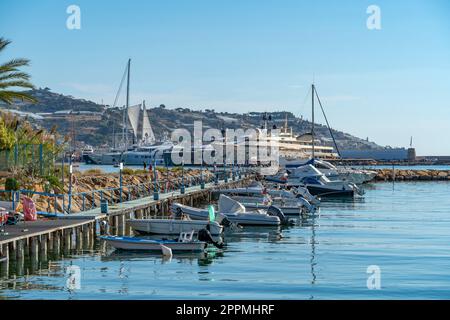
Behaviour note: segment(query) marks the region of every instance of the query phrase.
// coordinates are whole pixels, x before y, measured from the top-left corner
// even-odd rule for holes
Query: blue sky
[[[36,86],[48,86],[54,91],[109,104],[113,102],[127,59],[132,58],[131,103],[137,103],[145,99],[150,107],[163,103],[169,107],[211,108],[221,111],[237,112],[287,110],[310,119],[309,100],[304,101],[313,77],[333,127],[384,145],[407,146],[412,135],[418,155],[450,155],[450,3],[444,0],[374,1],[282,1],[255,0],[235,1],[168,1],[42,0],[38,1],[2,0],[0,4],[0,34],[14,42],[0,58],[25,57],[32,59],[32,66],[28,69]],[[81,30],[66,29],[67,7],[73,3],[81,8]],[[368,30],[366,8],[373,3],[381,8],[381,30]]]

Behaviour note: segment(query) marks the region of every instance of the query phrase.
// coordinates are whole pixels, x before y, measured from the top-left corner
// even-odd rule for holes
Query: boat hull
[[[188,242],[165,241],[149,240],[138,240],[134,238],[122,237],[107,236],[105,237],[100,237],[108,244],[115,248],[120,250],[153,251],[161,251],[161,244],[169,248],[173,251],[178,251],[199,252],[203,251],[206,247],[206,243],[198,241]]]
[[[277,226],[281,224],[280,219],[276,216],[270,216],[266,214],[256,213],[251,212],[241,213],[227,213],[221,212],[220,214],[224,216],[229,220],[234,223],[242,225],[261,226]],[[200,209],[187,206],[179,204],[174,204],[173,207],[175,210],[180,209],[192,219],[197,220],[207,220],[209,215],[208,210]]]
[[[200,230],[205,228],[209,223],[210,231],[211,235],[216,236],[220,235],[223,231],[223,227],[216,222],[210,222],[206,220],[186,220],[164,219],[131,219],[127,220],[127,224],[134,230],[140,233],[157,234],[173,235],[177,235],[183,232],[190,232],[193,230],[196,234]]]
[[[308,190],[312,195],[316,195],[322,197],[353,197],[354,195],[354,190],[348,190],[346,189],[344,190],[328,188],[320,186],[310,185],[306,186]]]
[[[297,216],[301,214],[303,210],[299,207],[283,206],[277,206],[283,213],[284,215],[291,216]],[[257,210],[259,209],[266,210],[271,206],[259,204],[243,203],[246,209],[253,210]]]

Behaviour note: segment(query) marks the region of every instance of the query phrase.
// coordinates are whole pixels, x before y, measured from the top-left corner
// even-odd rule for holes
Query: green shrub
[[[20,185],[18,181],[14,178],[7,178],[5,182],[5,190],[11,191],[9,190],[11,190],[15,191],[20,189]]]
[[[133,175],[135,173],[133,169],[129,168],[125,168],[122,170],[122,174],[125,175]]]
[[[83,175],[100,175],[105,173],[100,169],[98,168],[91,168],[93,169],[89,169],[83,172]]]
[[[50,188],[54,189],[59,190],[63,189],[61,182],[56,176],[50,175],[51,176],[47,176],[46,179]],[[50,190],[46,191],[49,192]]]

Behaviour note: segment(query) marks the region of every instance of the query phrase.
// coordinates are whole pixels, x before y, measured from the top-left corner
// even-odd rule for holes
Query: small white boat
[[[206,220],[197,220],[175,219],[130,219],[126,221],[132,229],[140,233],[158,234],[171,235],[179,234],[183,232],[189,232],[193,231],[197,234],[199,230],[206,228],[208,224],[211,235],[216,236],[220,235],[223,231],[223,227],[218,222],[214,221],[210,222]]]
[[[281,224],[282,220],[286,220],[285,219],[281,210],[277,211],[275,207],[271,207],[271,210],[247,211],[245,207],[240,203],[222,194],[221,194],[219,199],[218,212],[216,215],[217,219],[222,220],[225,218],[234,223],[241,225],[259,225],[276,226]],[[191,219],[198,220],[207,220],[209,213],[207,209],[201,209],[188,206],[177,203],[172,204],[172,211],[178,214],[183,213],[188,215]]]
[[[191,240],[186,242],[174,240],[153,240],[134,237],[106,236],[101,236],[100,238],[106,241],[110,245],[117,249],[126,250],[135,250],[154,251],[158,251],[163,252],[164,255],[167,251],[167,247],[173,251],[182,251],[199,252],[203,251],[206,247],[206,242],[196,241]]]
[[[265,188],[260,182],[253,182],[249,187],[245,188],[224,189],[216,191],[229,196],[233,199],[241,203],[248,209],[263,209],[267,210],[271,205],[275,205],[286,215],[298,215],[305,212],[314,212],[316,209],[316,205],[320,203],[320,201],[309,193],[305,187],[305,190],[295,189],[296,193],[285,190],[279,190],[271,188]],[[313,205],[307,198],[308,198],[315,203]]]

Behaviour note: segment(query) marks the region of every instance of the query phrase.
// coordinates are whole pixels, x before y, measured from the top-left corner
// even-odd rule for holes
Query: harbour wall
[[[450,170],[402,170],[393,168],[395,169],[374,169],[377,171],[377,175],[374,179],[374,181],[450,181]]]

